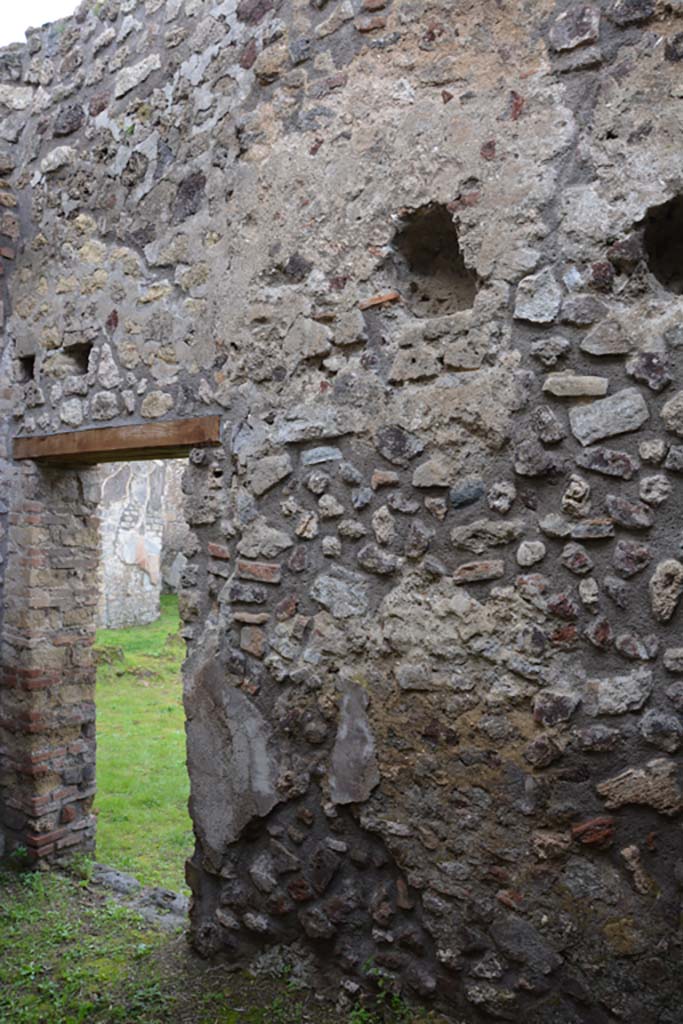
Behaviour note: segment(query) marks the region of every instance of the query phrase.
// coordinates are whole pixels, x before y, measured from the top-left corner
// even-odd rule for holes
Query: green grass
[[[285,953],[276,969],[256,976],[217,961],[203,961],[193,953],[183,934],[170,935],[84,880],[56,871],[48,873],[24,873],[0,862],[0,1024],[448,1024],[436,1013],[413,1009],[387,989],[378,975],[375,999],[360,1001],[340,1013],[319,998],[315,988],[302,988]],[[369,977],[378,973],[368,966]]]
[[[170,935],[144,922],[138,914],[84,882],[58,872],[23,874],[0,865],[0,1024],[308,1024],[346,1024],[339,1017],[318,1003],[311,992],[298,990],[283,976],[271,978],[230,971],[226,966],[201,960],[191,952],[183,935]]]
[[[101,660],[97,676],[97,860],[135,875],[143,884],[164,886],[177,891],[184,890],[184,862],[193,850],[193,835],[187,808],[189,784],[185,762],[185,740],[180,669],[185,647],[178,634],[180,626],[176,596],[162,596],[162,617],[148,626],[98,631],[96,645]]]

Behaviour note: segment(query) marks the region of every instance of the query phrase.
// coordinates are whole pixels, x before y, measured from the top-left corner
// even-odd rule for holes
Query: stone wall
[[[182,550],[189,530],[183,518],[181,485],[184,462],[174,460],[165,461],[153,460],[144,462],[116,463],[102,467],[101,518],[101,578],[98,626],[105,628],[120,628],[153,622],[159,617],[161,589],[176,592],[185,560]]]
[[[222,412],[223,447],[194,453],[183,483],[188,534],[180,595],[188,651],[184,686],[196,849],[188,865],[196,948],[241,959],[274,944],[297,944],[351,991],[369,959],[418,998],[434,998],[468,1020],[525,1018],[532,1024],[617,1021],[672,1024],[680,1019],[681,810],[681,542],[683,365],[681,240],[683,9],[675,0],[606,0],[586,5],[454,0],[106,0],[0,54],[0,138],[18,252],[11,271],[2,360],[12,384],[0,394],[3,436]],[[75,817],[89,845],[91,778],[79,775],[63,733],[87,745],[88,639],[94,609],[58,562],[64,541],[86,527],[85,474],[17,471],[4,452],[3,479],[12,474],[0,772],[9,842],[28,834],[36,853],[57,856],[70,798],[56,767],[45,784],[16,767],[25,750],[39,756],[29,725],[40,716],[44,751],[67,750]],[[56,607],[66,589],[84,617],[65,648]],[[37,695],[19,671],[42,671],[43,654],[54,671]],[[24,514],[47,528],[24,558]],[[72,686],[68,658],[83,658],[68,716],[61,695]],[[50,793],[44,815],[28,806]]]
[[[187,563],[187,559],[183,553],[190,531],[184,516],[184,502],[182,490],[182,481],[186,466],[186,460],[168,460],[163,463],[164,469],[164,493],[162,505],[163,524],[161,562],[161,588],[163,593],[177,593],[182,573]]]
[[[100,599],[98,613],[98,626],[106,628],[119,628],[150,623],[158,619],[160,613],[162,536],[163,530],[163,466],[159,461],[115,464],[103,468],[101,531],[102,550]]]

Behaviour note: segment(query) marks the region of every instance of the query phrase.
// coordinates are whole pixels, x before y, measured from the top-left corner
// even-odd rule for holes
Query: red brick
[[[230,560],[231,555],[228,547],[214,542],[208,542],[208,554],[216,559],[225,560]]]
[[[240,559],[237,563],[237,570],[239,578],[250,580],[255,580],[262,583],[277,584],[281,582],[281,566],[277,563],[249,562]]]

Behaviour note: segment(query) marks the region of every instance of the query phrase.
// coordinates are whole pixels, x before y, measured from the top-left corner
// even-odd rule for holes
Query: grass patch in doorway
[[[96,645],[99,663],[97,675],[97,860],[134,875],[142,884],[162,886],[184,892],[184,862],[193,850],[192,828],[187,808],[189,785],[186,767],[184,717],[180,671],[185,646],[179,635],[178,600],[174,595],[164,595],[160,619],[146,626],[98,631]]]

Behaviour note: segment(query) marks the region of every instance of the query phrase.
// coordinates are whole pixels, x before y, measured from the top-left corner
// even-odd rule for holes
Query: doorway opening
[[[200,619],[204,609],[188,601],[193,589],[185,581],[193,566],[184,569],[177,550],[164,562],[156,511],[157,538],[131,540],[139,495],[153,493],[153,471],[149,471],[145,485],[133,484],[125,471],[110,471],[110,463],[184,459],[186,467],[204,463],[203,448],[220,446],[221,424],[218,415],[199,418],[14,438],[13,455],[17,468],[10,509],[0,657],[0,853],[22,849],[31,864],[58,863],[95,852],[98,801],[96,779],[96,678],[98,667],[109,679],[113,703],[132,705],[123,695],[122,680],[127,674],[136,698],[151,696],[158,676],[171,687],[173,697],[153,710],[173,721],[177,754],[172,753],[159,724],[148,723],[146,735],[136,736],[135,724],[144,719],[140,707],[125,707],[131,719],[118,727],[120,736],[129,737],[138,757],[149,758],[155,743],[158,756],[171,763],[184,788],[175,801],[186,816],[187,779],[180,679],[175,667],[184,655],[184,643],[178,632],[177,598],[171,593],[156,596],[161,613],[139,626],[116,622],[118,629],[151,631],[127,637],[133,655],[119,663],[116,642],[96,644],[98,621],[104,607],[98,583],[103,578],[100,528],[102,483],[119,502],[115,547],[145,578],[130,586],[129,597],[148,599],[154,576],[158,585],[166,574],[168,590],[178,589],[185,619]],[[137,831],[154,842],[154,815],[165,816],[159,796],[146,794]],[[132,777],[140,788],[145,777],[157,782],[153,760],[133,765]],[[188,817],[182,819],[183,840],[177,863],[192,850]],[[135,810],[129,792],[118,796],[129,821]],[[132,759],[130,752],[120,748],[111,755],[120,762]],[[156,843],[157,871],[167,859]],[[95,664],[94,647],[104,650],[101,666]],[[126,578],[125,565],[114,567],[120,581]],[[115,615],[117,602],[111,599],[105,613]],[[172,529],[182,528],[182,517],[176,513]],[[107,736],[100,736],[101,753],[106,753]],[[171,879],[152,876],[149,881],[166,882]],[[114,827],[119,843],[123,833]]]
[[[186,760],[181,668],[185,652],[178,607],[178,588],[187,559],[184,553],[190,532],[183,513],[182,481],[186,460],[149,460],[106,464],[100,468],[100,525],[101,551],[97,631],[95,641],[97,729],[97,792],[94,809],[97,820],[96,858],[103,864],[134,876],[140,883],[180,891],[184,885],[184,861],[192,847],[192,826],[188,811],[189,787]]]

